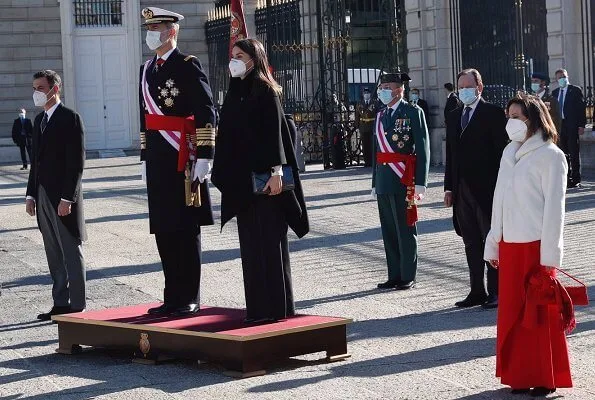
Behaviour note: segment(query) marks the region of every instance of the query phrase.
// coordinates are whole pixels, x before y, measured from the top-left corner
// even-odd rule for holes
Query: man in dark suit
[[[459,99],[457,95],[454,91],[454,87],[452,83],[444,83],[444,87],[447,92],[447,101],[444,110],[444,120],[446,126],[447,120],[447,115],[452,111],[459,107],[462,104]]]
[[[570,157],[570,163],[567,188],[580,188],[581,184],[580,165],[580,143],[579,136],[584,134],[584,130],[586,122],[586,106],[581,88],[577,86],[569,84],[568,74],[565,69],[559,69],[554,73],[560,87],[551,92],[553,96],[558,99],[560,106],[562,122],[562,127],[559,141],[559,145],[562,151]]]
[[[562,122],[561,119],[560,107],[556,97],[552,95],[549,89],[550,80],[547,74],[536,72],[531,75],[531,87],[534,94],[542,100],[547,106],[558,133],[560,135]]]
[[[14,143],[19,146],[22,162],[22,166],[21,170],[26,170],[28,167],[26,152],[31,160],[31,145],[32,131],[33,127],[30,119],[26,118],[26,110],[23,108],[19,110],[19,118],[15,119],[12,128],[12,138]]]
[[[413,88],[410,93],[410,97],[411,103],[412,105],[416,105],[422,109],[424,113],[424,115],[427,124],[427,122],[429,118],[429,108],[428,104],[425,100],[420,98],[420,94],[419,89],[415,88]]]
[[[483,85],[480,73],[474,69],[465,69],[458,74],[459,97],[463,105],[448,114],[447,120],[445,178],[444,187],[444,202],[447,207],[453,207],[453,219],[455,230],[463,239],[470,275],[471,291],[465,299],[456,303],[456,307],[469,307],[481,304],[484,308],[495,308],[498,304],[498,272],[483,260],[485,239],[490,229],[493,197],[501,155],[508,142],[508,136],[505,129],[506,119],[504,112],[500,107],[486,102],[481,97]],[[487,296],[484,281],[484,272],[487,267]]]
[[[199,312],[199,293],[201,269],[201,226],[214,224],[208,185],[205,181],[209,173],[214,153],[216,115],[208,79],[199,61],[195,56],[182,54],[177,48],[178,21],[185,18],[179,14],[155,7],[147,7],[141,11],[147,28],[146,45],[157,54],[141,67],[139,87],[141,140],[141,159],[146,170],[150,231],[155,237],[165,277],[164,300],[163,305],[147,310],[151,314],[191,315]]]
[[[50,320],[52,315],[83,311],[86,306],[86,286],[85,267],[81,244],[86,238],[86,234],[83,211],[83,198],[81,184],[85,155],[83,122],[78,114],[62,105],[60,101],[61,79],[57,73],[51,70],[44,70],[35,74],[33,84],[34,92],[33,97],[36,107],[43,107],[44,111],[36,116],[33,129],[32,158],[26,196],[26,212],[32,216],[37,215],[38,225],[42,235],[49,268],[53,283],[52,294],[54,306],[49,312],[40,314],[37,318],[41,320]]]

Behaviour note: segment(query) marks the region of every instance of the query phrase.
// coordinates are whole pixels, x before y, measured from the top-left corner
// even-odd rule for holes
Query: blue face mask
[[[419,95],[417,94],[411,94],[411,101],[418,101],[419,99]]]
[[[472,104],[477,98],[478,96],[476,93],[476,88],[463,88],[459,89],[459,97],[463,104],[468,105]]]
[[[379,89],[377,92],[378,97],[381,102],[386,105],[390,103],[393,99],[392,90],[390,89]]]
[[[569,82],[567,77],[563,77],[558,79],[558,83],[561,88],[565,88],[568,84]]]
[[[541,87],[540,83],[531,83],[531,88],[534,93],[537,93],[541,88]]]

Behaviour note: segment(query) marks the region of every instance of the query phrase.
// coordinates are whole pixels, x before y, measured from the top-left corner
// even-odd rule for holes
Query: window
[[[97,27],[101,27],[122,26],[122,6],[123,0],[73,0],[75,21],[76,27],[88,28]]]

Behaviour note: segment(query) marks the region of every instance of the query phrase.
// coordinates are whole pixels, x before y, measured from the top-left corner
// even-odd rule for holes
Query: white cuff
[[[31,200],[35,202],[36,200],[34,197],[30,196],[26,196],[26,200]]]
[[[146,183],[146,161],[142,161],[141,164],[141,180]]]
[[[416,194],[423,197],[425,195],[426,191],[426,187],[424,186],[419,185],[415,185],[415,194]]]
[[[277,165],[279,166],[274,166],[272,169],[271,176],[283,176],[282,165]]]
[[[69,200],[62,198],[61,197],[61,201],[63,201],[73,204],[71,203],[75,203],[71,200]]]

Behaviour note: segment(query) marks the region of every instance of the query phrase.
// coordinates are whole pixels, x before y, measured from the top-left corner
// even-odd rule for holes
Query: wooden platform
[[[105,348],[129,350],[134,353],[139,361],[153,362],[166,358],[194,359],[222,364],[233,376],[244,377],[264,374],[267,367],[273,362],[295,356],[325,351],[328,362],[347,358],[346,326],[352,320],[343,318],[308,315],[299,315],[273,323],[258,325],[244,325],[245,310],[204,306],[198,315],[178,318],[148,315],[146,310],[159,304],[145,304],[134,306],[55,316],[51,319],[58,323],[59,345],[57,352],[64,354],[75,354],[81,350],[81,345]]]

